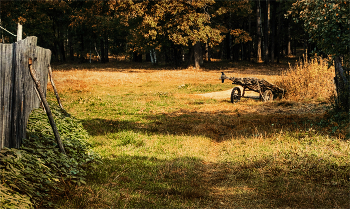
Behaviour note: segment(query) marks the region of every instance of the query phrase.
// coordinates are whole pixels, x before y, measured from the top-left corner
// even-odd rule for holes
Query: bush
[[[326,101],[334,95],[335,91],[334,77],[335,75],[334,67],[328,67],[328,60],[323,59],[319,57],[315,57],[309,61],[299,61],[294,67],[290,66],[289,70],[282,73],[281,79],[275,83],[282,88],[286,89],[286,99],[290,100],[299,101],[308,101],[312,100],[321,101]],[[308,59],[304,57],[304,60]]]
[[[53,207],[53,199],[63,193],[65,189],[65,184],[70,183],[79,185],[85,183],[86,170],[93,169],[95,164],[100,161],[100,157],[92,151],[90,145],[87,141],[89,136],[87,132],[79,121],[71,117],[57,107],[51,106],[56,124],[65,148],[67,155],[61,153],[56,142],[50,125],[47,117],[44,111],[40,109],[34,110],[29,119],[27,129],[27,138],[23,140],[22,149],[11,149],[5,148],[0,151],[0,167],[1,171],[0,194],[0,208],[21,208],[44,207]]]

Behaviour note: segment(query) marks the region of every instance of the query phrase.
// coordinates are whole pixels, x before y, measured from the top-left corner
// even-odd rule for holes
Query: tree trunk
[[[64,63],[66,60],[66,55],[65,54],[64,43],[62,39],[59,43],[59,46],[61,55],[61,59]]]
[[[206,61],[210,62],[211,61],[211,57],[209,56],[211,56],[210,51],[210,47],[208,43],[206,43]]]
[[[264,49],[264,60],[267,64],[269,61],[269,46],[270,28],[270,0],[266,0],[265,10],[264,15]]]
[[[226,48],[225,46],[226,52],[226,58],[227,60],[231,60],[231,48],[232,50],[231,46],[233,45],[230,44],[231,36],[230,34],[227,34],[224,41]]]
[[[229,13],[228,22],[228,28],[229,32],[226,37],[227,37],[226,43],[227,45],[227,58],[228,60],[232,60],[233,58],[233,39],[231,33],[230,33],[232,29],[231,19],[232,15],[230,11]]]
[[[276,36],[277,40],[276,45],[277,59],[277,63],[281,63],[280,62],[281,53],[283,52],[283,48],[281,42],[282,23],[282,18],[280,13],[282,9],[282,5],[279,1],[278,3],[278,9],[279,13],[277,15],[277,27]]]
[[[189,47],[189,51],[187,55],[187,60],[186,65],[188,66],[192,65],[193,61],[194,53],[194,47]]]
[[[276,1],[274,0],[272,1],[271,16],[272,16],[271,21],[271,45],[270,54],[271,62],[274,63],[275,59],[275,47],[276,31]]]
[[[240,44],[237,44],[232,47],[233,57],[233,61],[238,61],[239,60],[239,56]]]
[[[256,13],[257,19],[257,62],[259,63],[263,62],[262,60],[261,51],[262,53],[261,48],[262,43],[261,32],[261,13],[260,0],[258,0],[257,9],[257,15]]]
[[[65,62],[66,61],[66,57],[64,45],[64,38],[62,38],[62,27],[59,27],[57,28],[58,32],[58,45],[61,58],[61,61]]]
[[[106,31],[104,35],[104,39],[105,47],[104,45],[105,53],[104,62],[109,62],[109,56],[108,58],[109,52],[109,42],[107,33]]]
[[[247,52],[247,56],[246,56],[248,61],[251,61],[252,45],[253,45],[251,41],[247,43],[248,47]],[[252,23],[251,18],[251,16],[249,16],[248,27],[249,34],[252,34],[251,25],[251,21]]]
[[[204,63],[203,58],[203,52],[202,47],[200,41],[199,44],[199,62],[200,66],[203,66]]]
[[[194,64],[196,69],[199,69],[200,67],[200,65],[202,61],[201,58],[202,60],[201,53],[202,55],[201,50],[201,45],[199,41],[197,41],[193,48],[194,48]]]
[[[288,38],[287,43],[287,56],[290,56],[292,54],[291,45],[291,30],[290,21],[288,24],[288,35],[287,40]]]
[[[172,47],[173,51],[172,62],[175,66],[176,67],[180,67],[181,65],[182,60],[181,62],[182,49],[181,46],[173,44]]]
[[[105,46],[103,37],[100,37],[100,44],[101,58],[101,62],[104,63],[105,61]]]
[[[350,87],[349,82],[347,77],[346,79],[346,72],[345,74],[344,69],[342,66],[341,61],[339,57],[336,57],[334,61],[335,67],[335,75],[334,79],[336,86],[337,97],[336,100],[336,107],[344,111],[350,112]]]
[[[79,54],[80,52],[79,58],[82,62],[85,58],[85,55],[84,54],[85,50],[84,37],[82,33],[80,36],[81,47],[80,48]]]
[[[74,61],[74,54],[73,45],[73,41],[72,38],[73,40],[72,30],[71,32],[68,28],[68,41],[69,57],[70,61]]]

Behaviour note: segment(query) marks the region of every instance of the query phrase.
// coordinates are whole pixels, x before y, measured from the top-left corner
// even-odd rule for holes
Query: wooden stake
[[[58,103],[61,109],[64,110],[63,106],[60,100],[60,98],[54,83],[52,76],[52,70],[50,64],[49,67],[49,75],[50,81],[54,90],[55,95]]]
[[[59,134],[51,111],[47,101],[45,97],[41,87],[40,80],[37,79],[35,69],[32,68],[33,61],[30,57],[29,60],[29,64],[28,62],[30,73],[31,75],[38,91],[42,102],[45,108],[47,115],[49,119],[50,124],[53,130],[55,138],[59,146],[60,150],[63,154],[66,154],[65,150]]]
[[[17,36],[17,42],[21,40],[22,40],[22,25],[18,23]]]

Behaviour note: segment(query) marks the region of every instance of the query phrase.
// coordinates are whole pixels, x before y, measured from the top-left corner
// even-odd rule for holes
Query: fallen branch
[[[30,73],[36,86],[36,88],[38,92],[45,109],[51,126],[53,130],[55,138],[59,146],[60,150],[63,154],[66,154],[65,150],[59,134],[51,111],[47,101],[42,90],[40,82],[41,81],[37,79],[35,68],[34,70],[32,66],[33,62],[33,61],[30,57],[29,60],[29,64],[28,62]]]

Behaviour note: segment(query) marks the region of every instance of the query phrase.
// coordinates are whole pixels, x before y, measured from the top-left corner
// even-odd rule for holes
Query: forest
[[[269,63],[279,62],[280,58],[295,54],[298,47],[309,53],[316,52],[316,45],[314,40],[310,40],[310,36],[303,28],[304,21],[294,21],[302,7],[294,4],[296,1],[267,0],[251,1],[247,0],[231,1],[198,0],[162,1],[127,0],[123,1],[110,0],[106,1],[87,1],[63,0],[61,1],[2,1],[0,24],[9,31],[16,32],[18,23],[23,25],[23,37],[30,36],[37,36],[39,41],[38,45],[51,49],[53,54],[52,61],[63,62],[69,61],[90,62],[90,57],[93,61],[108,62],[111,56],[117,56],[137,62],[143,61],[162,62],[178,67],[192,65],[199,67],[205,61],[209,61],[213,59],[244,60]],[[15,37],[3,30],[0,30],[0,37],[3,43],[15,42]],[[340,1],[339,7],[345,6],[346,1]]]

